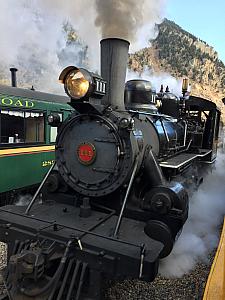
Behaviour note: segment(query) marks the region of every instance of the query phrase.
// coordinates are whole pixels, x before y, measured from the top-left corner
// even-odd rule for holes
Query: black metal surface
[[[11,83],[12,87],[17,87],[17,83],[16,72],[19,70],[16,68],[10,68],[11,74]]]
[[[156,220],[150,220],[146,225],[144,230],[147,235],[152,238],[157,239],[160,237],[160,240],[163,241],[163,242],[165,246],[163,250],[160,254],[160,258],[163,258],[169,255],[172,250],[175,241],[174,239],[171,231],[169,227],[164,223],[160,221]]]
[[[166,160],[160,162],[160,166],[164,168],[179,168],[186,164],[190,163],[197,158],[199,158],[203,157],[207,155],[211,152],[211,150],[205,149],[201,149],[200,153],[183,153],[179,154],[176,156]]]
[[[126,108],[130,109],[131,108],[136,104],[137,105],[146,104],[148,105],[152,104],[155,104],[155,97],[156,93],[155,90],[150,81],[144,80],[138,79],[140,80],[135,79],[137,80],[130,80],[126,82],[125,89],[125,102]],[[157,111],[157,108],[153,105],[152,108],[153,110]]]
[[[101,75],[103,79],[107,81],[107,93],[104,97],[102,102],[106,105],[111,105],[115,108],[116,107],[124,110],[124,92],[126,72],[128,58],[128,54],[129,42],[125,40],[113,38],[103,39],[101,42]]]
[[[60,172],[65,181],[76,191],[86,196],[93,196],[97,197],[106,195],[113,192],[120,187],[127,178],[132,166],[133,155],[129,135],[125,140],[126,146],[118,133],[117,128],[112,122],[100,115],[79,115],[74,117],[73,117],[64,124],[57,138],[56,154],[57,164]],[[89,164],[85,164],[80,161],[78,150],[80,145],[87,143],[95,149],[95,159]]]
[[[6,242],[9,246],[9,250],[13,245],[13,249],[10,252],[12,258],[17,252],[20,258],[23,267],[22,258],[25,254],[24,250],[25,244],[23,240],[37,242],[41,245],[45,241],[49,241],[52,249],[49,253],[57,253],[63,247],[57,248],[57,245],[71,245],[70,256],[74,262],[69,262],[62,268],[59,264],[57,273],[52,278],[43,290],[49,298],[40,293],[40,299],[52,299],[61,295],[67,295],[64,299],[83,299],[81,293],[82,287],[86,282],[86,271],[90,272],[93,271],[103,273],[110,278],[120,278],[124,277],[138,278],[140,274],[144,280],[153,280],[157,273],[158,258],[163,247],[162,243],[148,237],[144,232],[145,222],[141,222],[133,220],[127,218],[123,218],[119,234],[119,238],[113,238],[112,233],[117,221],[117,216],[111,213],[107,214],[96,211],[92,211],[92,215],[88,218],[83,218],[79,217],[79,208],[59,204],[51,202],[51,203],[41,205],[37,204],[33,206],[31,216],[24,215],[25,207],[21,207],[7,206],[0,210],[0,240]],[[27,299],[37,292],[31,283],[29,292],[24,290],[23,294],[29,296],[26,298],[14,298],[17,299]],[[14,258],[16,270],[21,268]],[[99,292],[96,291],[96,296],[92,299],[100,299]],[[9,285],[9,290],[16,295],[18,294]],[[90,284],[91,287],[96,279],[92,277]],[[16,277],[13,285],[16,290],[17,284]],[[14,243],[15,236],[17,240],[17,247]],[[72,268],[75,268],[72,276],[71,273]],[[142,255],[143,244],[145,251]],[[41,281],[37,283],[41,288]],[[8,274],[12,276],[10,269]],[[100,284],[97,280],[96,284]],[[46,292],[49,290],[50,294]]]
[[[163,114],[171,116],[177,119],[179,119],[180,115],[180,99],[175,95],[171,93],[167,92],[168,93],[162,93],[158,94],[158,99],[161,101],[161,105],[159,109],[159,112]]]
[[[63,204],[49,203],[51,204],[39,205],[34,205],[32,211],[32,216],[24,216],[25,207],[19,206],[7,206],[0,210],[0,220],[1,224],[8,224],[8,220],[11,220],[10,226],[6,230],[8,233],[7,238],[3,232],[0,233],[1,241],[6,237],[8,240],[13,239],[14,230],[18,230],[17,240],[27,232],[27,237],[32,236],[45,236],[50,239],[55,239],[65,244],[72,236],[78,239],[82,234],[81,242],[84,246],[88,245],[92,248],[103,249],[109,251],[109,253],[117,252],[121,255],[126,255],[128,251],[130,259],[139,259],[140,253],[140,246],[142,243],[146,244],[147,250],[146,260],[153,263],[157,258],[158,252],[160,252],[162,248],[162,244],[150,239],[144,234],[143,230],[145,223],[132,220],[125,218],[123,219],[119,236],[119,240],[110,236],[118,218],[114,215],[103,223],[101,223],[101,219],[105,217],[105,214],[100,212],[93,212],[89,219],[79,217],[79,209],[69,206],[61,205]],[[101,224],[92,231],[88,231],[89,228],[98,223]],[[58,224],[58,230],[54,231],[55,225]],[[65,207],[67,207],[67,212],[65,212]]]
[[[146,144],[151,146],[157,158],[168,156],[172,154],[178,153],[183,150],[186,144],[185,135],[185,131],[186,125],[185,121],[181,120],[179,122],[171,117],[163,115],[150,112],[146,108],[146,111],[136,111],[136,116],[137,120],[135,120],[135,124],[137,129],[141,130]],[[129,111],[135,115],[135,110]]]

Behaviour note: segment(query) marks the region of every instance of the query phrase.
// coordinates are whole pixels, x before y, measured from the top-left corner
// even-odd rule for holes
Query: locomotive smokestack
[[[19,70],[16,68],[10,68],[11,74],[11,83],[12,87],[17,87],[16,72]]]
[[[103,104],[107,105],[111,105],[120,109],[125,110],[124,101],[124,94],[126,73],[127,63],[128,57],[129,43],[128,41],[116,38],[108,38],[101,41],[101,75],[103,79],[107,81],[107,92],[103,99]]]

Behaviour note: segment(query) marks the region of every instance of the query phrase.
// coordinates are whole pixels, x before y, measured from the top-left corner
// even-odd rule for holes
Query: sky
[[[185,30],[191,33],[202,40],[206,42],[215,49],[218,53],[220,59],[225,63],[225,0],[190,0],[186,1],[178,0],[168,0],[167,10],[166,15],[167,18],[175,22]]]

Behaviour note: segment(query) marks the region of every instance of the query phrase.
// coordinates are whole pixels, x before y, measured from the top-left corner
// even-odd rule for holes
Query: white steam
[[[9,67],[14,66],[18,67],[18,84],[29,87],[33,84],[38,89],[53,92],[63,92],[62,86],[57,83],[58,76],[63,67],[67,64],[77,65],[81,67],[86,67],[80,59],[80,55],[82,51],[86,51],[88,59],[89,66],[92,71],[99,71],[99,42],[102,37],[116,37],[128,39],[131,43],[132,49],[146,46],[149,39],[154,38],[155,34],[154,24],[161,21],[163,16],[163,9],[166,0],[152,1],[154,0],[142,0],[138,1],[130,0],[53,0],[9,0],[5,1],[0,1],[0,38],[1,42],[0,57],[0,70],[3,78],[10,78]],[[65,22],[69,22],[77,32],[78,36],[82,39],[83,43],[76,43],[73,45],[68,45],[62,27]]]
[[[30,202],[32,198],[32,195],[28,194],[24,194],[26,195],[19,195],[15,201],[15,205],[20,206],[27,206]]]
[[[39,88],[46,90],[48,86],[52,87],[57,79],[52,76],[52,74],[56,74],[60,71],[58,63],[57,53],[56,49],[62,48],[64,46],[60,45],[60,41],[63,41],[63,33],[59,26],[60,26],[59,19],[53,15],[48,15],[44,10],[40,10],[35,4],[35,1],[20,1],[11,0],[7,1],[0,1],[0,25],[1,29],[0,33],[1,47],[1,68],[4,72],[6,77],[10,77],[8,68],[13,65],[19,68],[18,78],[18,82],[25,86],[27,81]]]
[[[219,226],[221,225],[225,212],[225,154],[219,154],[217,160],[214,171],[206,176],[198,191],[194,193],[190,200],[189,218],[184,226],[183,231],[178,239],[170,256],[162,260],[160,266],[160,273],[165,276],[179,277],[188,272],[194,267],[197,262],[207,260],[207,256],[217,245],[219,237]]]
[[[128,70],[126,78],[126,80],[139,79],[149,80],[152,84],[153,86],[156,90],[156,92],[159,92],[162,84],[163,84],[164,90],[164,92],[167,86],[168,86],[170,91],[178,96],[181,95],[182,89],[182,79],[177,79],[169,74],[167,73],[163,73],[163,72],[155,74],[154,72],[146,68],[141,73],[135,72],[131,70]]]

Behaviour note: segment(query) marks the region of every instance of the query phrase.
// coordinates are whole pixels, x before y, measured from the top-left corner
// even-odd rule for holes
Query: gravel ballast
[[[107,290],[105,299],[110,300],[201,300],[203,296],[204,290],[208,276],[215,252],[214,250],[209,256],[209,259],[207,263],[198,263],[193,271],[185,275],[180,278],[166,278],[159,275],[152,283],[148,283],[136,280],[127,280],[122,282],[118,282],[113,285]]]

